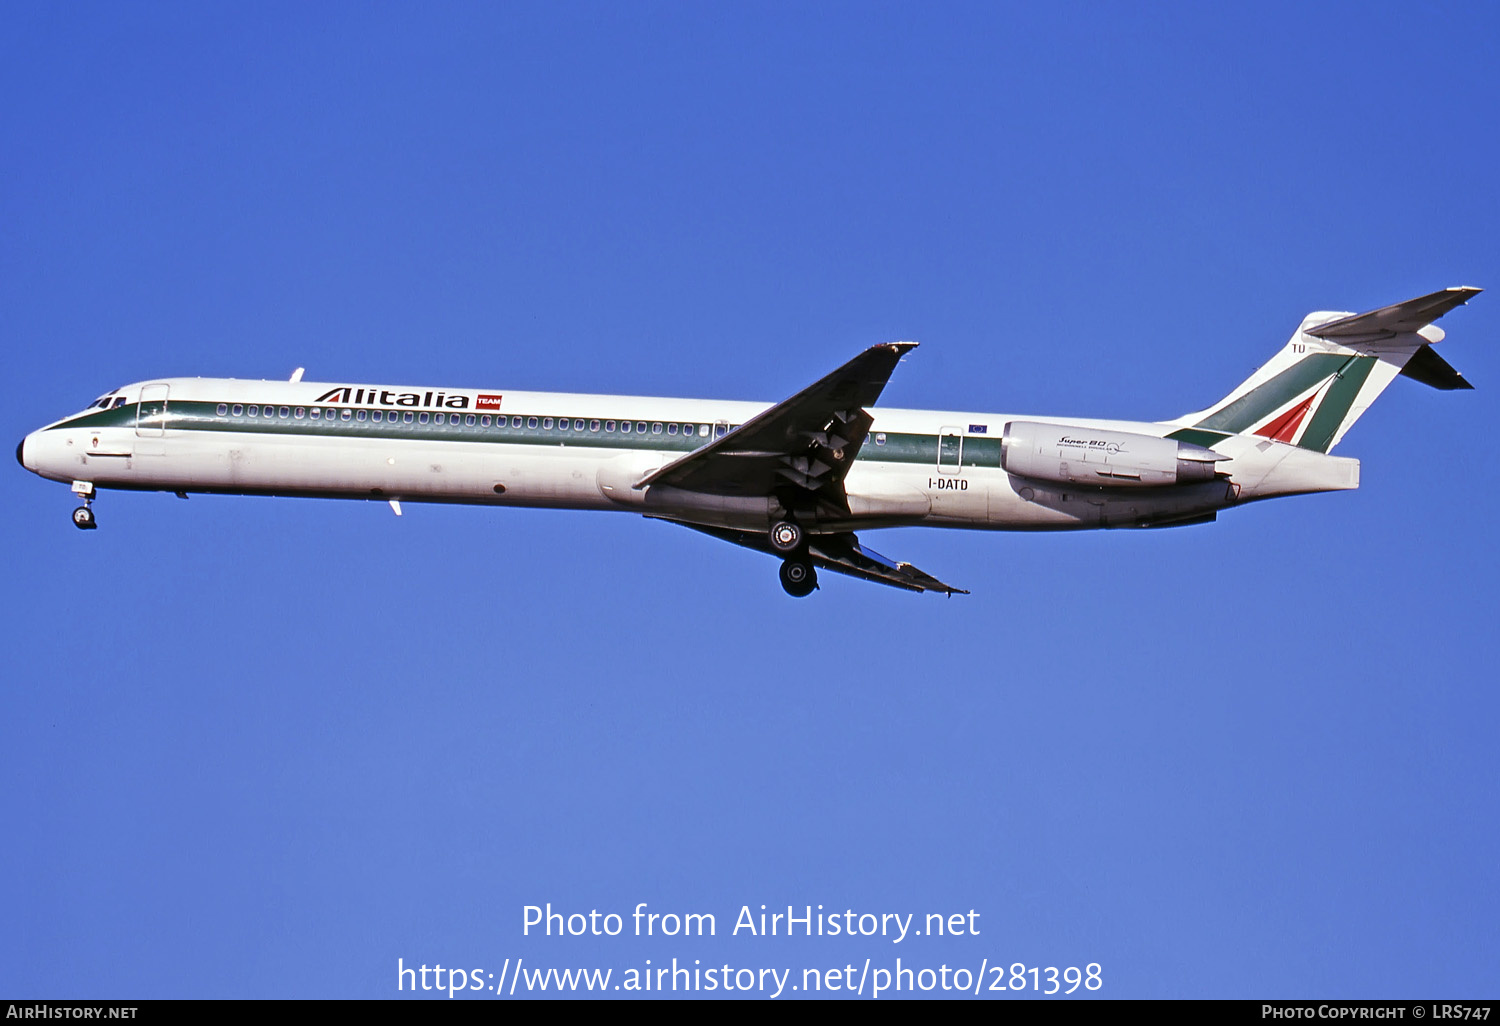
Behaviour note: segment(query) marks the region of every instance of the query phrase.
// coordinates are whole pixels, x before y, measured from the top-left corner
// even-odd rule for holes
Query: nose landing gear
[[[71,490],[82,499],[84,504],[73,511],[72,520],[75,526],[82,530],[91,530],[97,528],[96,520],[91,508],[95,490],[92,482],[74,481]]]

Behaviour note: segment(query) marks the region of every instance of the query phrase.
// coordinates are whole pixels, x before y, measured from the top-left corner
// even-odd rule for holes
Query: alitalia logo
[[[468,409],[471,405],[470,396],[429,391],[423,393],[405,392],[350,386],[340,386],[331,389],[315,399],[316,403],[413,407],[433,407],[459,409]],[[473,400],[473,408],[481,410],[500,410],[502,396],[497,394],[478,394]]]

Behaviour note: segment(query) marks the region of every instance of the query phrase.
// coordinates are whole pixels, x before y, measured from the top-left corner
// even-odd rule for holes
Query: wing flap
[[[815,535],[809,539],[809,554],[819,568],[864,580],[917,592],[935,592],[947,594],[970,594],[965,590],[950,586],[908,563],[893,561],[861,545],[854,533]],[[769,545],[766,535],[708,526],[662,517],[654,517],[674,523],[731,543],[781,558]]]
[[[893,561],[861,545],[854,533],[813,536],[809,549],[818,566],[851,576],[920,592],[932,591],[947,594],[970,594],[967,590],[950,586],[909,563]]]

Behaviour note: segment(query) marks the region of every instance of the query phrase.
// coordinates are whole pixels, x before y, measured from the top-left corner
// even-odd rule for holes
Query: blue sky
[[[631,515],[379,505],[328,501],[105,493],[97,533],[73,530],[67,491],[14,467],[0,479],[7,558],[0,763],[6,929],[0,932],[0,993],[20,997],[392,997],[404,965],[645,968],[645,961],[802,969],[1101,964],[1105,997],[1475,997],[1493,993],[1497,950],[1494,486],[1483,439],[1497,412],[1494,296],[1448,315],[1443,353],[1478,389],[1445,395],[1400,379],[1338,449],[1364,461],[1360,491],[1251,505],[1195,529],[1035,536],[902,529],[865,540],[974,593],[944,601],[835,578],[804,602],[783,596],[770,559]],[[163,375],[326,379],[778,400],[877,341],[920,340],[884,396],[900,406],[1163,420],[1212,403],[1272,354],[1311,309],[1370,309],[1450,285],[1497,286],[1497,11],[1490,5],[537,4],[9,5],[0,17],[0,365],[13,391],[2,417],[12,439],[120,384]],[[730,937],[741,905],[868,913],[979,913],[979,936],[889,939]],[[715,914],[714,939],[523,937],[524,905]]]

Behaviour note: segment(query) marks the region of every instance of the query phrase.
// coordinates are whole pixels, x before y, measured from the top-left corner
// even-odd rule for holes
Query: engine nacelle
[[[1002,440],[1001,465],[1010,474],[1039,480],[1102,487],[1157,487],[1210,481],[1216,477],[1216,463],[1230,458],[1210,449],[1189,443],[1133,433],[1021,421],[1006,423]]]

